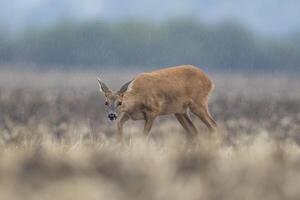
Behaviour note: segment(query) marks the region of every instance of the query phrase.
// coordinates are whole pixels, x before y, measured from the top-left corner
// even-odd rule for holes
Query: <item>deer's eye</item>
[[[105,105],[108,106],[109,105],[108,101],[105,101]]]
[[[118,103],[119,106],[122,105],[122,102],[121,101],[119,102]]]

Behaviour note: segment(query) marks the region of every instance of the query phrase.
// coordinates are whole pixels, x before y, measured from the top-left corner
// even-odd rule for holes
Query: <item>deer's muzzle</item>
[[[115,113],[109,113],[108,116],[109,120],[111,120],[112,121],[117,119],[117,114]]]

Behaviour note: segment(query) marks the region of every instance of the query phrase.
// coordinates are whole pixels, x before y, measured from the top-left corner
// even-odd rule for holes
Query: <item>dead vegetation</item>
[[[25,199],[125,199],[224,199],[279,199],[300,199],[299,187],[300,181],[300,101],[299,80],[295,77],[250,76],[211,74],[216,83],[216,90],[211,99],[211,111],[219,125],[217,135],[209,136],[205,127],[195,117],[200,133],[193,143],[186,143],[183,130],[172,117],[163,117],[156,121],[157,126],[152,130],[152,137],[148,143],[139,136],[141,132],[140,121],[126,124],[126,145],[120,145],[114,140],[115,127],[104,118],[103,100],[97,90],[97,83],[93,73],[23,72],[14,76],[17,81],[24,75],[22,81],[13,82],[9,72],[3,72],[0,77],[0,199],[10,200]],[[125,76],[115,80],[121,80],[112,84],[116,88],[130,76]],[[118,76],[107,72],[108,81]],[[55,81],[49,81],[56,77]]]

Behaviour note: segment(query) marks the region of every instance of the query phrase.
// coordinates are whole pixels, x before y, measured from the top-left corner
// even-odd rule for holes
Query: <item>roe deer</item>
[[[114,93],[98,78],[98,82],[100,87],[100,91],[105,95],[105,104],[108,110],[108,116],[109,120],[116,120],[118,117],[118,126],[119,139],[123,141],[123,125],[128,119],[137,120],[145,120],[144,133],[147,137],[148,136],[155,118],[160,115],[174,114],[178,121],[190,136],[193,136],[197,134],[197,130],[187,113],[189,108],[191,112],[200,118],[204,124],[208,127],[210,131],[214,131],[217,125],[215,121],[210,114],[208,107],[208,96],[215,86],[213,84],[206,74],[197,67],[190,65],[181,65],[183,66],[178,66],[166,68],[151,72],[139,74],[132,80],[124,84],[118,92]]]

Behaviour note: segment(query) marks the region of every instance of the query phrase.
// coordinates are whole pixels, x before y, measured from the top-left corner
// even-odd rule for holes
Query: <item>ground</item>
[[[211,135],[203,124],[195,116],[191,116],[199,129],[199,135],[190,143],[186,142],[184,131],[176,121],[175,117],[162,117],[155,122],[149,142],[141,136],[143,122],[129,122],[125,127],[126,142],[122,145],[115,140],[116,129],[115,124],[108,122],[105,116],[103,98],[99,92],[96,78],[98,74],[94,72],[63,72],[59,71],[43,72],[2,70],[0,74],[0,193],[1,199],[9,200],[24,199],[157,199],[231,199],[299,199],[300,165],[300,81],[296,76],[275,74],[269,75],[208,73],[215,83],[216,87],[210,98],[211,112],[218,124],[217,134]],[[114,72],[106,71],[101,73],[102,79],[115,90],[138,72]]]

